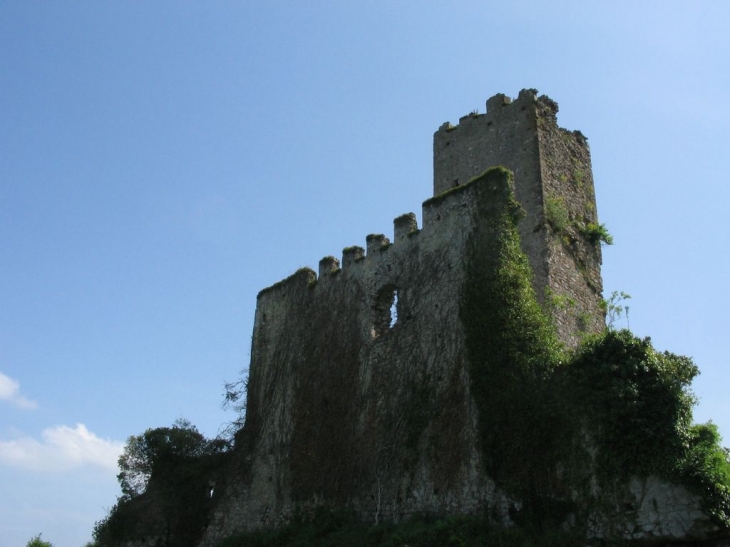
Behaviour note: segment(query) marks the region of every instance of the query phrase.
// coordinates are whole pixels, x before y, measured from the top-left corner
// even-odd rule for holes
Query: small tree
[[[237,381],[224,383],[224,399],[222,405],[223,410],[233,410],[237,413],[237,417],[227,425],[222,436],[233,438],[236,433],[241,430],[245,422],[249,375],[248,368],[241,370],[241,377]]]
[[[117,476],[123,492],[107,516],[95,524],[93,534],[94,543],[87,547],[110,547],[143,537],[164,537],[167,545],[186,547],[194,546],[205,527],[211,505],[211,487],[215,482],[231,443],[224,439],[207,439],[187,420],[179,419],[170,427],[147,429],[143,434],[130,437],[118,462],[121,471]]]
[[[27,542],[26,547],[53,547],[52,543],[41,540],[41,535],[43,534],[39,534]]]
[[[118,461],[120,472],[117,476],[124,497],[131,498],[142,494],[146,489],[150,476],[159,474],[185,460],[205,455],[225,451],[228,447],[228,442],[216,439],[209,442],[188,420],[179,419],[170,427],[148,429],[141,435],[130,437]]]
[[[614,330],[615,329],[614,325],[622,316],[626,318],[627,323],[627,327],[630,331],[629,316],[629,307],[625,302],[631,298],[630,295],[622,291],[613,291],[611,295],[607,300],[603,300],[601,305],[606,314],[606,324],[608,330]]]

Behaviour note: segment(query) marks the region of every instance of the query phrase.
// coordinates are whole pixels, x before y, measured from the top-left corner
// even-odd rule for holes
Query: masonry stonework
[[[531,90],[523,90],[515,101],[498,94],[487,101],[487,113],[464,116],[457,126],[443,124],[434,135],[434,196],[423,204],[420,230],[413,212],[395,218],[392,241],[383,234],[368,235],[364,245],[344,248],[341,260],[328,255],[319,262],[318,272],[305,268],[259,293],[255,317],[245,427],[238,433],[230,467],[215,487],[214,508],[201,546],[210,547],[234,532],[283,524],[295,513],[322,507],[349,507],[367,521],[399,520],[416,513],[455,514],[487,514],[507,525],[519,500],[511,499],[485,474],[478,434],[478,413],[472,396],[464,326],[459,312],[472,253],[468,250],[486,215],[499,215],[511,190],[526,214],[519,225],[522,248],[533,271],[533,286],[543,309],[551,315],[563,344],[573,348],[584,333],[600,332],[605,326],[601,300],[601,247],[589,227],[598,225],[588,144],[582,134],[557,127],[557,103]],[[685,539],[707,532],[707,517],[699,510],[699,501],[684,490],[650,478],[628,484],[615,500],[618,510],[591,516],[592,536],[648,540]],[[515,180],[504,170],[484,171],[497,165],[506,167]],[[620,512],[633,507],[628,517]]]

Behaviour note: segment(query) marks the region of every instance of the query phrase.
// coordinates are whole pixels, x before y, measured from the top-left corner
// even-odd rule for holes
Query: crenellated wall
[[[574,346],[582,333],[600,332],[604,327],[604,314],[600,306],[602,286],[600,271],[601,257],[600,243],[590,242],[582,232],[582,227],[598,223],[589,149],[586,140],[580,132],[571,132],[558,127],[556,118],[558,105],[546,96],[537,97],[535,90],[522,90],[515,102],[500,93],[487,100],[487,114],[472,114],[462,117],[457,127],[445,122],[434,135],[434,197],[423,204],[423,230],[431,237],[432,229],[440,232],[439,238],[446,240],[467,228],[458,225],[446,226],[440,222],[441,210],[434,206],[435,198],[462,187],[492,166],[503,166],[513,172],[515,196],[526,213],[520,225],[522,247],[530,262],[534,275],[534,286],[538,299],[553,316],[561,338],[568,346]],[[393,244],[384,234],[369,234],[364,247],[354,246],[343,250],[341,261],[329,256],[321,260],[318,273],[320,281],[354,266],[369,272],[366,267],[357,264],[389,249]],[[394,219],[394,254],[400,255],[408,246],[407,241],[419,232],[414,213],[409,213]],[[262,295],[305,279],[308,285],[316,282],[316,273],[298,273],[262,291],[258,305],[263,307]],[[562,227],[550,221],[550,209],[558,208],[566,221]],[[350,305],[340,301],[331,304],[338,307]],[[383,275],[373,271],[375,277]]]
[[[412,213],[395,218],[393,244],[383,235],[367,236],[366,250],[353,246],[344,250],[340,269],[334,256],[321,259],[318,277],[313,270],[304,269],[258,294],[249,381],[246,434],[253,451],[244,464],[250,466],[250,480],[229,485],[229,496],[220,504],[207,545],[233,531],[285,521],[295,508],[327,504],[353,507],[368,520],[398,519],[422,511],[478,513],[488,507],[507,518],[509,502],[483,472],[477,447],[476,410],[471,399],[463,332],[459,313],[466,270],[466,247],[480,214],[501,208],[507,177],[501,170],[496,178],[480,180],[423,203],[423,225],[419,231]],[[475,191],[477,185],[492,185],[494,198],[491,202]]]

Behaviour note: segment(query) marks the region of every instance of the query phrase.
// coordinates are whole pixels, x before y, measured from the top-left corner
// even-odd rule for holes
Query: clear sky
[[[726,365],[730,267],[727,227],[730,110],[723,100],[730,86],[729,1],[396,1],[80,1],[0,0],[0,546],[21,547],[37,532],[58,547],[82,547],[117,495],[116,459],[127,437],[185,416],[210,437],[234,416],[221,410],[223,381],[235,380],[248,363],[256,294],[262,288],[349,245],[364,245],[366,233],[392,233],[392,218],[419,208],[432,192],[432,134],[441,124],[483,107],[489,96],[534,87],[560,103],[559,124],[585,133],[591,146],[600,219],[614,235],[615,245],[604,249],[605,295],[619,289],[630,294],[630,328],[662,349],[693,357],[703,373],[693,385],[700,400],[695,419],[714,421],[730,442],[730,371]]]

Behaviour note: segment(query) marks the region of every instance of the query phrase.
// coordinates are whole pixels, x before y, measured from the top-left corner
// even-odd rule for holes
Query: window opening
[[[372,307],[373,312],[372,335],[374,338],[379,336],[391,329],[397,324],[398,318],[398,291],[396,287],[392,285],[388,285],[382,288],[378,292]]]
[[[398,320],[398,311],[397,307],[398,301],[398,292],[396,288],[393,292],[393,301],[390,307],[390,319],[389,328],[393,329]]]

